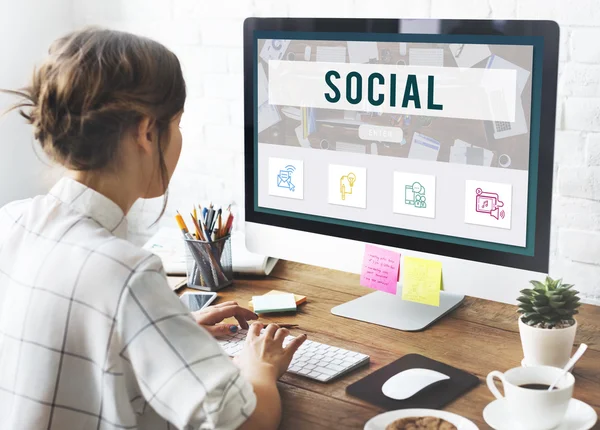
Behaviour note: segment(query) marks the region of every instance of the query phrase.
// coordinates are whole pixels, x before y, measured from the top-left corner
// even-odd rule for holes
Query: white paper
[[[379,54],[376,42],[364,42],[348,41],[347,44],[348,48],[349,62],[352,63],[369,63],[370,60],[379,60]]]
[[[290,293],[291,294],[271,294],[259,296],[253,296],[252,301],[254,312],[259,313],[274,312],[284,310],[284,311],[295,310],[297,309],[294,295]]]
[[[143,248],[157,255],[161,260],[166,273],[170,275],[186,275],[186,260],[185,245],[181,233],[178,229],[164,227],[159,229],[157,233],[148,240]],[[241,233],[232,233],[232,263],[234,272],[242,274],[263,275],[269,275],[278,260],[249,252],[245,245],[245,236]]]
[[[412,139],[411,146],[409,152],[408,158],[432,161],[436,161],[439,151],[440,147],[440,143],[434,139],[426,136],[419,133],[415,132]]]
[[[483,166],[490,167],[492,163],[494,155],[494,152],[488,149],[473,145],[459,139],[456,139],[453,146],[450,149],[450,157],[449,162],[453,163],[462,164],[467,164],[467,148],[481,148],[483,151]]]
[[[258,131],[259,133],[263,131],[269,127],[279,122],[281,118],[277,110],[276,106],[272,105],[268,103],[265,103],[258,107]]]
[[[466,68],[471,67],[487,58],[491,55],[491,52],[487,45],[467,44],[450,44],[449,47],[456,62],[458,67],[462,67]]]

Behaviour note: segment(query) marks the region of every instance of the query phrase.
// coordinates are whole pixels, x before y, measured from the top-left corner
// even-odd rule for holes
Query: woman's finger
[[[262,329],[263,328],[263,324],[259,322],[254,322],[250,327],[247,336],[247,340],[252,339],[256,337],[259,337]]]
[[[282,345],[284,340],[289,334],[289,330],[285,328],[279,328],[275,334],[274,339],[278,344]]]
[[[217,325],[202,326],[214,337],[218,337],[227,336],[236,333],[238,330],[238,326],[230,324],[215,324]]]
[[[284,349],[286,353],[291,358],[301,345],[305,342],[307,338],[307,334],[303,334],[301,335],[296,337],[292,339]]]
[[[274,336],[279,328],[279,326],[275,324],[269,324],[265,330],[264,335],[269,338],[274,338]]]
[[[245,321],[258,319],[258,316],[254,312],[236,305],[229,305],[218,308],[215,308],[210,312],[202,316],[200,322],[207,325],[216,324],[227,318],[234,317],[239,321],[241,326],[245,329],[249,327]]]
[[[238,305],[238,303],[234,301],[225,301],[227,302],[220,303],[209,307],[208,309],[214,309],[227,306],[234,305]]]

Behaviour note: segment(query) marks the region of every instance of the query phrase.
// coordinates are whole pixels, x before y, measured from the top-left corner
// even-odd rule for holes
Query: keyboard
[[[436,48],[409,48],[409,64],[412,66],[424,66],[443,67],[444,59],[444,50]]]
[[[287,372],[323,382],[328,382],[361,366],[369,363],[370,357],[367,355],[309,340],[306,340],[294,355]],[[228,355],[232,357],[235,356],[242,350],[246,336],[247,330],[241,329],[238,333],[218,338],[218,342]],[[288,335],[284,340],[284,347],[294,338]]]
[[[495,131],[498,132],[507,131],[511,129],[511,124],[510,122],[502,121],[495,121],[494,123],[495,127]]]

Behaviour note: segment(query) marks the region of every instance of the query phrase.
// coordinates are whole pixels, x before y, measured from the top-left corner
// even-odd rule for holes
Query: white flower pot
[[[547,329],[532,327],[522,322],[521,318],[519,318],[519,328],[524,356],[524,365],[528,366],[541,365],[560,367],[562,368],[567,363],[570,358],[574,342],[577,326],[577,321],[570,327],[558,329]]]

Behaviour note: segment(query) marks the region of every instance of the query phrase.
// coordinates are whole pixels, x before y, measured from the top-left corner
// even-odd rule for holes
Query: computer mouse
[[[413,368],[401,372],[391,377],[383,384],[382,389],[383,394],[388,397],[397,400],[404,400],[409,398],[416,394],[425,388],[437,382],[450,379],[450,377],[442,373],[433,370],[420,368]]]
[[[407,43],[401,42],[399,45],[399,51],[401,56],[405,56],[407,53]]]
[[[311,55],[311,46],[306,46],[304,53],[304,60],[306,61],[310,61]]]

